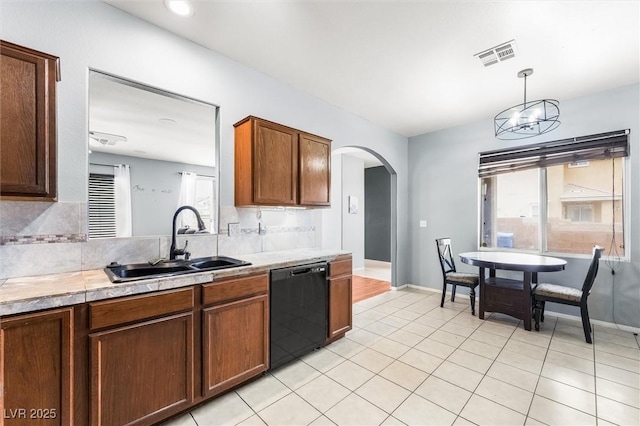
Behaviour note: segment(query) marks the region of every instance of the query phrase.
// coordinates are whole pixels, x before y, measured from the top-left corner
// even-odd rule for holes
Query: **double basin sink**
[[[154,278],[173,276],[231,268],[251,265],[251,263],[240,260],[222,256],[213,256],[187,260],[181,260],[163,261],[156,264],[148,263],[128,264],[124,265],[116,264],[112,264],[106,267],[105,271],[110,280],[115,283]]]

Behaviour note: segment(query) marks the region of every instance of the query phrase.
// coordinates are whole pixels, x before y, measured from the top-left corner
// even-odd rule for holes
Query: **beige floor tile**
[[[640,350],[607,342],[595,342],[595,352],[606,352],[640,361]]]
[[[161,426],[198,426],[194,419],[192,418],[191,414],[188,413],[173,419],[167,422],[162,423]]]
[[[380,425],[389,415],[379,408],[357,395],[352,393],[324,414],[337,425],[341,426],[358,425]]]
[[[544,348],[548,348],[551,340],[551,332],[547,335],[536,332],[527,331],[522,328],[517,328],[510,339],[524,342]]]
[[[194,409],[191,413],[198,425],[222,425],[235,424],[256,414],[244,400],[235,392],[230,392]],[[278,397],[282,397],[288,393],[279,393],[286,387],[282,386],[282,389],[278,389],[279,394]]]
[[[258,412],[259,417],[268,425],[277,425],[281,426],[290,425],[294,426],[301,425],[305,425],[310,423],[322,414],[321,413],[295,393],[292,393],[274,403],[273,404]]]
[[[599,363],[596,362],[595,372],[596,370],[596,376],[618,383],[638,389],[640,389],[640,375],[626,370]]]
[[[472,392],[475,389],[482,379],[483,375],[467,368],[455,364],[448,361],[445,361],[432,373],[433,375],[449,382],[465,389]]]
[[[327,349],[345,358],[349,358],[359,352],[365,349],[366,347],[348,338],[342,338],[326,346],[326,350]]]
[[[379,375],[413,392],[428,376],[428,373],[418,369],[399,361],[395,361],[379,373]]]
[[[384,323],[380,321],[377,321],[363,328],[368,331],[376,334],[380,336],[386,336],[392,333],[399,328]]]
[[[595,394],[595,377],[578,371],[548,363],[545,363],[541,372],[541,376],[581,389]]]
[[[375,322],[375,320],[368,318],[364,317],[361,315],[354,315],[352,319],[352,324],[354,328],[364,328],[371,324]]]
[[[235,426],[267,426],[265,422],[256,414],[242,421]],[[201,426],[206,426],[204,425],[198,425]]]
[[[505,346],[504,349],[524,355],[530,358],[533,358],[544,362],[547,350],[548,349],[528,343],[524,342],[518,340],[510,339]]]
[[[537,420],[530,417],[527,417],[526,421],[525,422],[525,426],[546,426],[545,423],[543,423]]]
[[[475,328],[466,326],[451,321],[446,324],[439,329],[442,331],[449,332],[462,337],[466,338],[470,336],[475,330]]]
[[[461,349],[456,349],[446,360],[454,363],[468,368],[482,374],[486,373],[490,367],[493,361],[489,359],[466,351]]]
[[[500,380],[530,392],[534,392],[539,376],[517,368],[495,361],[487,373],[487,376]]]
[[[477,395],[473,395],[462,411],[461,416],[479,425],[523,425],[526,417],[522,414]]]
[[[596,415],[595,394],[547,378],[541,377],[535,392],[538,395],[594,416]]]
[[[409,324],[411,321],[403,318],[397,315],[406,311],[401,310],[396,312],[392,315],[383,318],[378,322],[397,328],[395,329],[401,328]],[[420,315],[418,314],[409,312],[409,314],[416,315]]]
[[[261,410],[276,401],[291,393],[291,390],[271,375],[267,374],[261,378],[240,388],[236,391],[243,401],[250,406],[253,410],[257,412]],[[199,423],[196,416],[194,410],[194,417],[196,417],[196,421]]]
[[[352,391],[356,389],[370,379],[374,374],[369,370],[349,360],[347,360],[325,374]]]
[[[455,414],[413,393],[393,412],[393,416],[408,425],[452,425],[456,418]]]
[[[501,336],[509,338],[513,333],[516,327],[515,325],[508,324],[504,324],[485,320],[479,327],[477,330],[490,333],[497,334]]]
[[[410,321],[412,321],[416,319],[421,316],[421,314],[402,309],[404,310],[400,310],[393,314],[393,316]]]
[[[549,425],[596,425],[596,418],[592,416],[580,411],[554,401],[535,395],[528,416]]]
[[[640,389],[626,386],[621,384],[597,377],[596,380],[596,394],[634,407],[640,409]]]
[[[625,335],[620,335],[612,334],[605,332],[598,332],[597,337],[596,336],[597,341],[604,341],[638,350],[638,343],[635,338],[631,332],[629,332]]]
[[[487,358],[492,360],[496,359],[501,350],[500,348],[472,339],[469,339],[460,345],[460,348],[467,351]]]
[[[405,345],[401,343],[391,340],[387,338],[384,338],[369,346],[370,348],[375,350],[388,356],[394,359],[398,358],[409,350],[410,346]]]
[[[428,373],[432,373],[444,360],[435,356],[415,349],[411,349],[397,360],[405,363]]]
[[[398,310],[399,310],[399,308],[389,303],[385,303],[372,308],[376,311],[381,312],[388,315],[392,314]]]
[[[412,347],[424,339],[422,335],[415,334],[407,330],[401,329],[387,336],[387,338],[407,346]]]
[[[426,313],[426,316],[441,320],[448,321],[459,314],[460,312],[456,310],[439,308],[436,308]],[[445,302],[445,307],[447,306]]]
[[[564,353],[551,350],[548,353],[545,363],[550,363],[559,366],[579,371],[586,374],[594,375],[594,364],[593,360],[589,360]]]
[[[385,355],[375,350],[367,348],[354,356],[349,360],[375,373],[379,372],[393,362],[395,359]]]
[[[442,326],[448,322],[448,319],[446,320],[439,319],[432,316],[428,316],[425,314],[413,321],[413,324],[415,324],[427,326],[436,329]]]
[[[321,375],[300,388],[295,392],[321,412],[325,412],[340,401],[350,394],[350,390],[346,388],[330,378],[324,375]]]
[[[472,328],[475,330],[477,328],[482,324],[483,320],[481,320],[476,316],[471,315],[469,310],[469,315],[459,315],[453,318],[450,322],[460,325]],[[476,311],[477,313],[477,306]]]
[[[333,368],[346,360],[344,358],[332,351],[325,348],[319,350],[312,352],[302,357],[302,361],[309,365],[315,369],[321,372],[325,372]]]
[[[374,333],[367,330],[361,329],[349,334],[348,333],[348,338],[364,346],[368,346],[374,343],[384,337],[378,334]]]
[[[405,424],[399,420],[392,416],[388,416],[386,420],[380,425],[383,426],[404,426]]]
[[[473,393],[453,384],[434,376],[431,376],[415,390],[416,394],[458,415]]]
[[[315,420],[311,423],[310,422],[309,426],[334,426],[335,424],[329,419],[325,416],[324,415],[320,416]]]
[[[501,335],[488,332],[478,329],[468,338],[478,341],[494,346],[498,348],[503,348],[506,343],[510,338]]]
[[[622,356],[610,353],[600,351],[596,351],[595,357],[596,363],[604,364],[626,370],[637,374],[640,373],[640,361]]]
[[[438,329],[434,327],[422,324],[420,324],[414,321],[401,329],[423,337],[427,337]]]
[[[582,358],[593,361],[594,359],[594,354],[593,347],[587,347],[587,348],[569,343],[565,341],[558,339],[552,339],[549,348],[551,350],[568,354],[574,356]]]
[[[400,386],[382,377],[376,375],[370,380],[355,391],[355,393],[362,397],[387,413],[391,413],[408,397],[411,392]]]
[[[371,309],[362,312],[358,315],[364,318],[366,318],[370,319],[374,321],[378,321],[388,315],[378,311],[372,310]]]
[[[428,337],[431,339],[447,345],[451,346],[455,348],[459,347],[466,339],[466,337],[444,330],[444,326],[434,332]]]
[[[503,349],[498,356],[496,360],[503,363],[529,372],[534,374],[539,375],[543,365],[543,361],[529,357],[520,353],[513,352],[509,350]]]
[[[455,421],[454,420],[453,426],[475,426],[476,424],[460,416],[458,416]]]
[[[479,395],[501,405],[505,406],[524,415],[528,412],[531,401],[533,397],[533,393],[514,386],[491,377],[485,376],[475,391],[475,394]]]
[[[599,396],[597,398],[598,417],[619,425],[640,425],[640,409],[633,407]]]
[[[445,359],[454,352],[456,348],[439,342],[435,340],[431,336],[421,341],[421,342],[414,346],[414,348],[423,352],[436,356],[440,358]]]
[[[293,391],[321,374],[320,372],[302,361],[298,360],[288,364],[272,372],[272,375],[283,383]]]

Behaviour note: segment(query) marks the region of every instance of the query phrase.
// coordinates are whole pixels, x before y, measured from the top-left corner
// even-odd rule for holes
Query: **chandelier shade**
[[[527,101],[526,96],[526,81],[527,77],[533,74],[533,69],[529,68],[519,72],[517,77],[524,78],[524,102],[520,104],[506,109],[495,116],[494,123],[495,137],[502,140],[506,140],[523,139],[540,135],[547,133],[557,128],[561,123],[559,120],[560,113],[558,101],[553,99],[547,99]]]

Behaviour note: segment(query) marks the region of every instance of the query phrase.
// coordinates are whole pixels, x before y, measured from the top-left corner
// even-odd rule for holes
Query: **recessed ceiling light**
[[[165,0],[164,3],[169,10],[175,14],[183,17],[187,17],[193,15],[193,7],[189,1],[185,0]]]

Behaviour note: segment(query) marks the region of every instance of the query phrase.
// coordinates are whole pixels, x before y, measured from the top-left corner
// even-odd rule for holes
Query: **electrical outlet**
[[[426,228],[427,226],[427,221],[425,220],[420,220],[419,225],[422,228]]]
[[[240,223],[238,222],[234,222],[236,223],[228,223],[228,233],[230,237],[238,235],[240,232]]]

